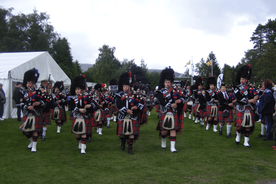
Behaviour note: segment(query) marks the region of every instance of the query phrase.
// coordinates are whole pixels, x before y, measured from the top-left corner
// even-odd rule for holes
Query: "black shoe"
[[[128,149],[128,152],[129,154],[133,154],[133,151],[130,149]]]
[[[265,137],[265,135],[260,134],[255,138],[261,138]]]
[[[108,124],[107,128],[109,129],[110,127]]]
[[[45,141],[46,139],[43,135],[42,137],[42,141]]]
[[[231,134],[227,134],[227,138],[231,138]]]
[[[124,150],[125,148],[125,144],[121,144],[121,150]]]
[[[220,129],[219,134],[220,135],[222,135],[222,131]]]
[[[90,143],[91,141],[91,137],[88,137],[87,141],[85,142]]]
[[[240,142],[235,141],[235,142],[238,146]]]

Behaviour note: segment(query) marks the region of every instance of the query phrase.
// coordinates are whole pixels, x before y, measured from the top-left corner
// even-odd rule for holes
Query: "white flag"
[[[217,79],[217,89],[220,90],[221,84],[223,81],[223,74],[220,74]]]

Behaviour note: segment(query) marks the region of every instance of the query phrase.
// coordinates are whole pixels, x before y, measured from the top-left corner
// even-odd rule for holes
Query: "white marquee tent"
[[[38,80],[38,84],[39,82],[44,80],[48,80],[50,73],[50,80],[54,83],[57,81],[64,81],[65,86],[71,86],[71,80],[64,72],[55,61],[48,52],[45,51],[41,52],[18,52],[0,53],[0,81],[3,85],[3,89],[5,93],[6,97],[6,102],[4,106],[4,111],[3,118],[17,118],[16,112],[17,110],[12,99],[13,91],[15,87],[15,83],[19,81],[23,83],[23,77],[25,72],[30,69],[34,68],[38,69],[40,75]]]

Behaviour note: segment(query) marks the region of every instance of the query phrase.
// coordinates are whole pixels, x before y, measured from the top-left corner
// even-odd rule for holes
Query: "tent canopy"
[[[4,106],[4,113],[3,118],[16,118],[16,113],[17,109],[14,106],[12,98],[13,91],[15,87],[15,82],[19,81],[23,82],[24,73],[28,70],[35,68],[37,69],[40,75],[38,79],[38,85],[42,81],[49,79],[49,74],[51,74],[50,77],[51,82],[55,83],[57,81],[63,81],[65,86],[71,86],[71,80],[59,66],[49,53],[45,51],[41,52],[20,52],[0,53],[0,81],[3,85],[3,89],[6,95],[6,102]]]
[[[0,53],[0,61],[1,65],[0,72],[0,79],[7,79],[9,78],[9,74],[10,72],[10,77],[11,79],[23,81],[23,77],[25,72],[30,69],[34,68],[38,69],[40,75],[38,80],[39,82],[43,80],[48,80],[49,76],[49,74],[52,74],[50,78],[52,82],[60,81],[64,81],[65,86],[66,85],[70,85],[71,84],[71,80],[69,78],[59,66],[51,56],[48,52],[44,51],[45,52],[16,52],[4,53]]]

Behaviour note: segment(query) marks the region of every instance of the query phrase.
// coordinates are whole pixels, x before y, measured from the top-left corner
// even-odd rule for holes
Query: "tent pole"
[[[12,118],[11,115],[12,109],[11,111],[12,105],[11,101],[12,97],[12,87],[11,76],[11,72],[10,70],[8,74],[9,86],[9,91],[8,106],[8,117],[9,119]]]

